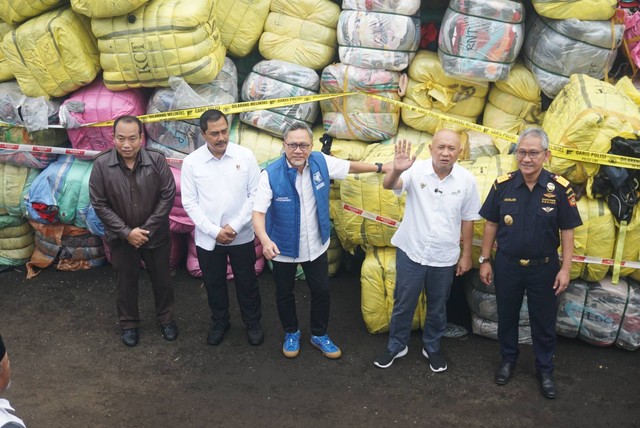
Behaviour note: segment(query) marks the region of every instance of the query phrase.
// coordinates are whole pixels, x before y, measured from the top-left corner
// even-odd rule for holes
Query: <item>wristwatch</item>
[[[478,262],[481,264],[490,262],[490,258],[488,257],[485,258],[484,256],[480,255]]]
[[[377,165],[377,169],[376,173],[380,174],[382,172],[382,168],[383,164],[381,163],[375,163],[376,167]]]

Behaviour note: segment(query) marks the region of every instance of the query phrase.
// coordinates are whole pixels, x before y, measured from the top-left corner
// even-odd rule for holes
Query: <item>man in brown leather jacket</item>
[[[117,278],[116,301],[123,342],[128,347],[136,346],[139,338],[138,282],[141,260],[143,260],[151,281],[155,299],[156,314],[164,339],[171,341],[177,338],[178,330],[173,318],[174,294],[170,281],[169,256],[170,252],[169,213],[173,204],[176,192],[174,179],[164,156],[160,151],[142,148],[142,123],[135,116],[122,116],[114,121],[114,148],[103,152],[96,157],[90,179],[90,190],[91,204],[105,227],[105,236],[111,248],[112,262]]]

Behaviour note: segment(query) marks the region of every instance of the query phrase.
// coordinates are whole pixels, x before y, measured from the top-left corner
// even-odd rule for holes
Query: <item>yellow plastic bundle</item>
[[[254,154],[261,168],[265,167],[280,157],[283,146],[283,141],[280,137],[275,137],[265,132],[240,122],[238,129],[237,138],[230,138],[230,141],[235,141],[240,145],[249,148]]]
[[[24,219],[14,218],[6,218],[0,218],[0,249],[0,266],[19,266],[24,264],[30,259],[35,247],[34,242],[33,230],[29,223]]]
[[[0,20],[10,24],[18,24],[64,4],[69,3],[65,0],[2,0],[0,3]]]
[[[537,14],[550,18],[559,20],[566,19],[593,20],[608,20],[614,15],[618,1],[616,0],[531,0]]]
[[[626,230],[624,245],[621,256],[621,260],[633,261],[637,262],[640,261],[640,245],[638,244],[640,241],[640,206],[635,206],[633,214]],[[620,276],[629,276],[635,280],[640,282],[640,269],[628,268],[620,268]],[[619,230],[616,234],[619,240],[620,235]]]
[[[10,66],[5,57],[2,46],[2,43],[0,43],[0,83],[1,82],[14,79],[14,75],[11,71]],[[0,42],[6,34],[11,32],[14,28],[10,25],[4,22],[0,22]]]
[[[100,69],[99,56],[95,40],[90,30],[88,18],[77,14],[69,8],[62,8],[41,15],[26,22],[3,38],[3,50],[10,68],[24,94],[30,97],[61,97],[93,81]]]
[[[361,311],[367,329],[371,334],[388,332],[394,302],[393,295],[395,287],[396,270],[395,261],[396,248],[386,247],[372,247],[367,250],[365,259],[362,265],[361,274]],[[420,296],[412,324],[412,330],[418,330],[423,326],[426,315],[426,298],[423,290]]]
[[[449,77],[445,74],[437,53],[423,50],[417,53],[409,68],[409,82],[403,102],[412,106],[417,106],[473,123],[482,113],[489,88],[487,83],[479,82],[464,81]],[[433,134],[444,125],[440,120],[402,108],[402,121],[413,128]],[[458,130],[463,128],[446,124],[446,127]]]
[[[328,263],[329,276],[332,277],[336,275],[341,263],[342,257],[342,249],[341,244],[338,238],[334,228],[332,228],[331,233],[329,247],[327,251]]]
[[[607,153],[610,149],[612,138],[622,133],[640,129],[640,111],[633,101],[610,84],[581,74],[575,74],[570,76],[570,83],[566,85],[554,100],[546,114],[542,126],[549,136],[550,142],[564,146],[568,149],[585,150],[602,153]],[[599,171],[599,165],[592,163],[584,163],[552,156],[550,163],[550,170],[565,177],[573,183],[582,184]]]
[[[219,32],[215,23],[214,0],[152,0],[128,15],[108,18],[95,18],[91,20],[91,27],[94,34],[98,39],[98,47],[100,51],[100,62],[104,70],[104,84],[111,90],[124,90],[128,88],[168,86],[168,80],[170,76],[182,77],[187,83],[202,84],[211,82],[218,74],[223,66],[226,50],[221,41]]]
[[[531,71],[519,62],[513,66],[507,79],[503,81],[498,81],[491,86],[484,112],[483,125],[515,134],[518,134],[525,129],[534,126],[541,126],[544,116],[541,106],[540,88]],[[501,153],[507,153],[511,146],[511,142],[496,137],[495,142]]]
[[[283,0],[271,0],[270,11],[264,26],[264,32],[260,38],[259,45],[260,54],[267,59],[278,59],[299,64],[319,71],[330,64],[334,58],[337,44],[336,28],[340,13],[340,7],[335,3],[329,0],[299,0],[295,1]]]
[[[269,11],[271,0],[218,0],[216,4],[216,21],[219,28],[222,41],[224,45],[231,54],[238,57],[244,57],[249,55],[258,42],[262,33]]]
[[[583,225],[574,230],[574,256],[593,256],[608,259],[613,257],[615,239],[611,239],[615,233],[615,220],[604,200],[584,197],[578,201],[577,205]],[[586,281],[599,281],[603,279],[609,270],[609,265],[574,262],[571,268],[571,279],[581,278]]]
[[[472,173],[476,179],[477,187],[481,202],[484,202],[496,178],[507,173],[517,169],[517,163],[512,155],[497,155],[491,157],[483,156],[471,161],[460,161],[459,164]],[[485,219],[474,221],[474,245],[472,251],[472,259],[475,268],[479,268],[477,261],[480,255],[480,244],[483,235]]]
[[[74,11],[80,14],[93,18],[105,18],[124,15],[133,11],[149,1],[150,0],[109,0],[105,1],[87,0],[71,0],[71,6]]]

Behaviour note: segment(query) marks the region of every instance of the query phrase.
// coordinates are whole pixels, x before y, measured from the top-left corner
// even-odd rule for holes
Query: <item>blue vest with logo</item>
[[[301,214],[300,199],[295,187],[295,183],[298,172],[296,168],[289,167],[285,156],[266,167],[272,192],[272,202],[266,214],[266,231],[273,242],[277,245],[281,255],[295,258],[299,256],[300,219]],[[318,220],[322,242],[326,243],[330,236],[329,199],[330,184],[327,164],[322,154],[318,152],[312,152],[308,160],[311,174],[311,178],[314,195],[316,200]]]

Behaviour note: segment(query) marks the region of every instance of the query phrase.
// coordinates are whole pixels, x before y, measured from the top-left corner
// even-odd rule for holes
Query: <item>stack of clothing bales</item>
[[[216,22],[219,28],[222,42],[227,49],[228,53],[236,57],[244,57],[249,55],[253,51],[259,40],[263,30],[270,8],[271,0],[218,0],[216,3]]]

